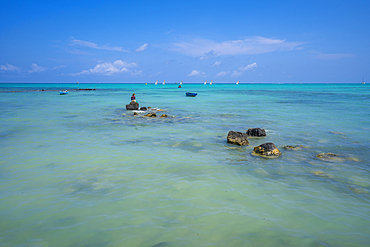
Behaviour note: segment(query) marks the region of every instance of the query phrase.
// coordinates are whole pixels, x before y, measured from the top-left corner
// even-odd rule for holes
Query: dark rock
[[[247,134],[240,132],[229,131],[227,138],[227,142],[229,143],[236,144],[241,146],[245,145],[249,145],[249,140],[248,142]]]
[[[134,116],[140,115],[136,112],[134,112]]]
[[[249,128],[246,133],[249,136],[255,137],[259,137],[266,136],[266,133],[264,129],[258,128]]]
[[[132,101],[131,100],[130,104],[126,105],[126,109],[129,110],[138,110],[139,108],[139,103]]]
[[[95,89],[85,88],[87,89],[77,89],[75,90],[84,91],[92,91],[97,89],[93,88]]]
[[[276,157],[281,155],[281,153],[277,148],[274,143],[270,142],[262,144],[260,146],[254,147],[253,154],[254,154],[266,157]]]
[[[156,113],[149,113],[145,115],[143,116],[145,117],[156,117]]]
[[[147,111],[147,107],[140,107],[140,110],[143,111]]]
[[[164,118],[169,117],[165,114],[163,114],[159,117]]]

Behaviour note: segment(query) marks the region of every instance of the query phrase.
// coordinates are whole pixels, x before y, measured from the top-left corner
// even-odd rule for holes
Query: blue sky
[[[362,78],[370,81],[370,0],[277,1],[273,0],[236,1],[230,0],[146,1],[68,1],[4,1],[0,2],[0,82],[153,82],[157,81],[176,82],[202,82],[206,81],[225,82],[361,82]]]

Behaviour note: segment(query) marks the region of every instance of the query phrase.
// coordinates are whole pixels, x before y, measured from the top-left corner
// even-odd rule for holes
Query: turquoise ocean
[[[370,246],[370,87],[366,84],[192,84],[184,83],[180,89],[177,84],[71,84],[15,84],[0,83],[0,246],[161,246]],[[228,145],[226,138],[229,131],[245,132],[250,128],[264,128],[268,136],[261,138],[249,138],[250,146]],[[156,115],[167,114],[167,118],[147,118],[124,109],[134,92],[139,106],[164,109]],[[272,141],[282,153],[280,157],[271,159],[250,155],[254,147]],[[323,153],[336,154],[333,158],[322,159],[315,156]],[[287,145],[303,145],[297,150],[285,149]],[[197,92],[197,97],[186,97],[184,92]],[[68,95],[59,95],[59,90],[69,90]],[[92,91],[75,89],[97,89]]]

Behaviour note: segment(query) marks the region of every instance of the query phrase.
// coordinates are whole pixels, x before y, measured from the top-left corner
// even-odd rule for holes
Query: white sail
[[[158,83],[158,80],[156,80],[155,85],[159,84]]]

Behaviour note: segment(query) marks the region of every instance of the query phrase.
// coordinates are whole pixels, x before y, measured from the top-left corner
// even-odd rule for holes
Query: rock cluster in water
[[[245,145],[249,145],[248,137],[262,137],[266,136],[266,133],[264,129],[258,128],[251,128],[245,133],[234,131],[229,131],[227,138],[227,142],[232,144],[236,144],[241,146]],[[277,148],[274,143],[270,142],[267,142],[256,147],[255,146],[252,154],[257,155],[264,157],[277,157],[281,155],[281,153]]]
[[[134,112],[133,116],[139,116],[152,118],[156,118],[157,116],[157,112],[163,111],[163,109],[147,107],[138,107],[138,103],[137,103],[134,101],[133,100],[130,104],[126,105],[126,109],[129,110],[133,110]],[[165,118],[169,117],[165,114],[163,114],[159,116],[161,117],[159,118]],[[143,113],[145,114],[142,114]]]

